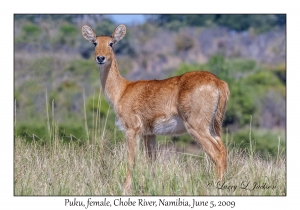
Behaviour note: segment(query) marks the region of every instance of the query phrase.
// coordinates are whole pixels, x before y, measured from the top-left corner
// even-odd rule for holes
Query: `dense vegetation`
[[[160,79],[194,70],[207,70],[214,73],[229,84],[231,94],[224,123],[224,133],[228,133],[231,146],[249,147],[249,135],[252,135],[255,150],[265,157],[270,155],[276,157],[278,141],[280,137],[280,148],[285,148],[286,106],[285,25],[285,15],[164,15],[148,16],[148,21],[143,24],[128,26],[126,37],[118,43],[115,49],[121,74],[130,80],[141,79]],[[99,35],[104,34],[110,35],[117,25],[107,16],[103,15],[15,15],[15,79],[14,83],[15,113],[15,136],[30,141],[36,140],[45,144],[56,130],[59,138],[67,142],[72,140],[83,143],[94,136],[105,126],[105,135],[111,138],[113,142],[124,141],[124,136],[114,127],[114,113],[101,94],[100,87],[99,73],[93,59],[93,45],[82,38],[81,27],[84,23],[92,26]],[[186,147],[187,143],[192,143],[191,137],[187,135],[169,138],[173,140],[180,146]],[[161,141],[166,138],[160,136]]]
[[[177,14],[175,15],[163,14],[149,17],[150,21],[157,24],[161,26],[167,27],[171,29],[176,30],[181,27],[188,26],[203,26],[207,27],[215,25],[224,26],[236,31],[245,31],[252,27],[255,31],[260,33],[268,31],[277,27],[281,27],[286,25],[286,14],[255,14],[251,15],[235,14],[201,14],[203,15],[195,14]]]

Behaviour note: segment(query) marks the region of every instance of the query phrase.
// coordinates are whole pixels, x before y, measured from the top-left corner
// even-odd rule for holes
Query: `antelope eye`
[[[109,43],[109,46],[112,47],[113,46],[113,42]]]
[[[95,42],[93,42],[94,46],[96,46],[98,44]]]

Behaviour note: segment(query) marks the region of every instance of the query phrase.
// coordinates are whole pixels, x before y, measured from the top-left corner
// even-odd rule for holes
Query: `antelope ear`
[[[96,35],[95,33],[89,26],[85,25],[82,27],[82,34],[84,38],[93,43],[97,42],[96,41]]]
[[[125,36],[126,32],[126,26],[122,24],[118,26],[117,27],[114,31],[112,35],[112,36],[114,43],[118,42],[120,40]]]

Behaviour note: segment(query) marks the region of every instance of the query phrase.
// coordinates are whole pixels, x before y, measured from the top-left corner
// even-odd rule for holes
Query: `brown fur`
[[[129,192],[131,185],[131,172],[134,165],[136,145],[140,137],[144,138],[146,150],[150,158],[155,158],[155,135],[159,134],[168,135],[175,135],[187,132],[200,144],[216,164],[218,179],[222,178],[226,169],[226,159],[227,153],[221,139],[222,127],[222,122],[230,92],[228,88],[227,83],[217,78],[214,74],[204,71],[189,72],[182,75],[162,80],[143,80],[131,82],[126,80],[120,75],[114,53],[110,43],[114,44],[125,36],[126,28],[124,25],[119,25],[115,30],[111,37],[107,36],[97,36],[91,28],[87,26],[83,26],[82,31],[84,37],[91,42],[96,43],[95,52],[95,58],[100,67],[100,75],[102,87],[106,97],[113,107],[117,116],[117,125],[125,132],[128,145],[128,172],[125,184],[125,191]],[[101,64],[98,56],[105,56],[105,62]]]

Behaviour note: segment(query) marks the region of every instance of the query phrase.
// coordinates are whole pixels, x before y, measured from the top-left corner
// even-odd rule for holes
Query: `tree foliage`
[[[231,14],[177,14],[173,15],[167,14],[160,14],[162,15],[149,16],[150,21],[156,23],[160,26],[164,26],[170,29],[176,30],[181,27],[188,26],[192,26],[203,27],[215,25],[224,26],[236,31],[244,31],[250,28],[254,28],[258,32],[264,32],[276,27],[286,26],[286,15],[284,14]]]

